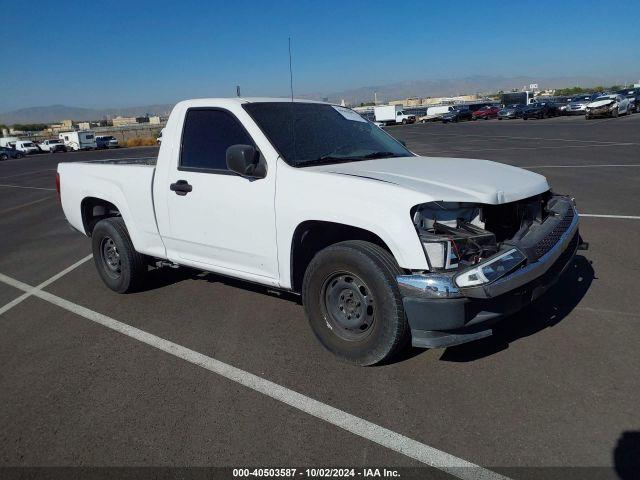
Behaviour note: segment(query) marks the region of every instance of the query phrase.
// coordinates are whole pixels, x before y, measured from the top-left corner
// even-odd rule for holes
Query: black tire
[[[99,274],[105,284],[114,291],[120,293],[128,293],[141,289],[145,282],[148,268],[145,256],[137,252],[134,248],[126,228],[124,221],[121,217],[112,217],[99,221],[92,232],[92,245],[94,261]]]
[[[15,157],[17,159],[21,159],[25,157],[26,156],[22,153],[17,153]]]
[[[405,317],[402,301],[395,278],[401,271],[392,255],[377,245],[363,241],[345,241],[330,246],[319,252],[311,261],[304,275],[302,293],[305,310],[313,332],[324,347],[338,357],[356,365],[367,366],[388,360],[404,348],[410,338],[410,330]]]
[[[613,110],[611,115],[613,118],[617,118],[619,116],[619,112],[618,108],[617,108]]]
[[[0,154],[0,161],[5,161],[9,159],[9,158],[8,154],[4,153],[2,154]]]

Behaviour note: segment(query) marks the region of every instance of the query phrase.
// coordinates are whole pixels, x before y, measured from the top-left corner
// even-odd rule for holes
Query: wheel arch
[[[313,258],[319,251],[333,244],[349,240],[363,240],[377,245],[389,252],[395,258],[392,250],[380,236],[369,230],[351,225],[322,220],[307,220],[300,223],[295,229],[291,240],[290,251],[290,274],[291,289],[295,292],[300,292],[305,271]]]
[[[96,224],[102,219],[117,216],[123,217],[120,208],[112,202],[106,200],[102,198],[91,196],[83,198],[81,202],[81,214],[82,222],[85,234],[90,237]]]

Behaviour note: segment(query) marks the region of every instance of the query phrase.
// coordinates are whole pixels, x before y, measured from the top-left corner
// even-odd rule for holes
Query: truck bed
[[[155,166],[157,162],[157,157],[147,157],[149,158],[127,159],[114,159],[98,160],[94,160],[82,162],[75,162],[78,163],[101,164],[124,165],[138,165]]]
[[[58,168],[61,202],[66,217],[73,227],[80,231],[84,231],[82,215],[82,203],[88,199],[102,199],[110,202],[118,209],[125,221],[135,247],[137,251],[151,255],[160,256],[164,255],[164,247],[159,235],[156,223],[152,189],[155,172],[156,159],[145,158],[141,159],[101,160],[96,161],[59,163]]]

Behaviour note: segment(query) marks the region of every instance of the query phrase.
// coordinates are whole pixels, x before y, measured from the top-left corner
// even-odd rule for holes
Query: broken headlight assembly
[[[496,238],[496,233],[484,229],[487,219],[480,205],[452,202],[432,202],[415,207],[413,214],[413,220],[429,265],[429,272],[442,272],[452,275],[455,285],[460,288],[476,286],[492,282],[508,274],[526,261],[527,257],[518,249],[512,246],[508,248],[502,243],[509,230],[509,225],[495,225],[494,218],[490,219],[492,230],[500,233],[500,238]],[[512,230],[518,230],[523,218],[533,219],[541,217],[541,203],[537,198],[529,203],[520,204],[514,214]],[[491,215],[504,219],[510,216],[499,210]]]
[[[431,271],[438,270],[454,270],[474,265],[480,261],[493,255],[498,251],[495,234],[481,228],[485,226],[480,219],[480,209],[476,205],[448,202],[432,202],[418,207],[414,213],[413,219]]]
[[[498,255],[494,258],[475,267],[457,274],[454,278],[456,285],[461,288],[480,285],[492,282],[504,276],[512,271],[526,260],[525,255],[515,248]]]

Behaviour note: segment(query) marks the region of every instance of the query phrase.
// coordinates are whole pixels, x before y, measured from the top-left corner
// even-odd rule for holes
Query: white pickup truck
[[[91,238],[97,271],[107,286],[120,294],[143,288],[148,270],[175,263],[301,294],[310,325],[320,342],[335,355],[362,366],[386,361],[409,343],[419,347],[445,347],[492,335],[492,324],[518,310],[544,292],[568,265],[581,243],[578,231],[578,215],[571,198],[552,194],[543,175],[491,161],[417,156],[381,129],[348,108],[303,100],[235,98],[189,100],[177,104],[169,117],[157,161],[97,161],[59,164],[57,182],[64,214],[74,228]]]

